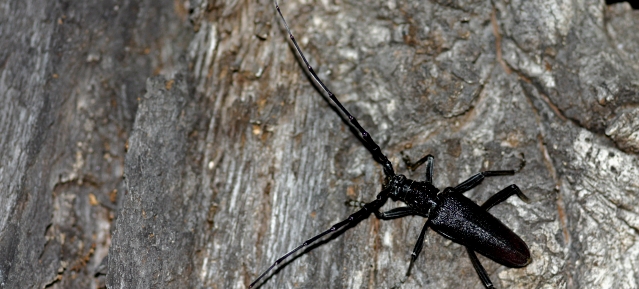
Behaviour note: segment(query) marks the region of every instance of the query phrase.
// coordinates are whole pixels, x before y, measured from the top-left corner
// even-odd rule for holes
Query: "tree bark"
[[[0,288],[245,288],[280,256],[357,210],[345,201],[373,201],[385,177],[356,132],[314,85],[297,57],[271,1],[86,1],[82,2],[8,1],[0,15]],[[489,178],[466,195],[479,204],[509,184],[517,184],[532,201],[527,204],[514,197],[490,210],[530,246],[533,262],[525,268],[508,268],[479,256],[497,288],[634,288],[639,280],[639,247],[634,243],[639,229],[639,136],[639,13],[625,3],[608,6],[598,1],[367,1],[283,2],[279,5],[308,59],[319,76],[378,143],[398,173],[423,181],[424,168],[408,171],[401,155],[416,160],[429,153],[435,156],[434,184],[441,189],[456,185],[479,171],[523,168],[514,176]],[[463,248],[429,229],[422,252],[408,278],[402,283],[415,242],[426,219],[418,216],[386,221],[371,217],[289,258],[265,277],[260,288],[477,288],[483,288]],[[383,209],[402,206],[390,201]]]

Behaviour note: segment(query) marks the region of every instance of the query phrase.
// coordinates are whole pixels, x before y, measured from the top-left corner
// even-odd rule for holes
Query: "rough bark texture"
[[[244,288],[282,254],[357,210],[343,204],[347,200],[372,201],[381,187],[382,169],[333,107],[316,90],[298,62],[271,1],[75,1],[8,1],[0,6],[0,288]],[[410,173],[402,161],[402,153],[415,160],[429,153],[436,157],[434,183],[441,188],[455,185],[480,170],[524,168],[515,176],[491,178],[466,195],[480,203],[505,186],[515,183],[533,200],[527,204],[514,197],[490,210],[529,244],[534,262],[524,268],[512,270],[479,256],[497,288],[635,288],[639,282],[639,35],[639,13],[623,3],[607,6],[599,1],[411,1],[354,1],[280,2],[283,12],[316,71],[380,145],[399,173],[422,180],[424,168]],[[425,219],[418,216],[383,222],[371,217],[289,260],[266,277],[261,288],[390,288],[402,281],[413,247]],[[429,230],[422,253],[402,288],[482,288],[464,249]]]
[[[146,79],[157,73],[170,75],[176,68],[180,54],[188,44],[187,12],[176,10],[172,1],[9,1],[0,3],[0,185],[0,288],[93,288],[104,285],[101,275],[96,274],[113,241],[115,220],[129,201],[126,197],[130,191],[122,180],[123,172],[132,170],[125,168],[125,147],[131,133],[138,108],[138,102],[143,100]],[[148,256],[141,247],[138,252],[129,256],[139,260]]]

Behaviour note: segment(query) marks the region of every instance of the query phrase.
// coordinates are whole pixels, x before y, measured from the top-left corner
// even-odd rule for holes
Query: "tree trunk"
[[[271,1],[85,1],[81,3],[9,0],[0,13],[0,288],[245,288],[283,254],[359,209],[345,201],[373,201],[384,181],[383,170],[349,124],[315,86],[298,59]],[[465,194],[479,204],[513,182],[532,200],[527,204],[514,197],[490,210],[530,246],[533,262],[525,268],[508,268],[479,256],[497,288],[633,288],[639,279],[639,247],[634,244],[639,228],[639,135],[639,13],[625,3],[608,6],[598,1],[368,1],[279,2],[282,12],[315,71],[370,134],[398,172],[418,181],[424,179],[424,166],[411,173],[402,160],[402,154],[416,160],[429,153],[435,156],[434,184],[441,189],[456,185],[479,171],[523,168],[515,176],[487,178],[481,186]],[[261,288],[471,288],[483,288],[463,248],[430,230],[410,276],[401,284],[425,218],[416,216],[384,221],[371,217],[320,241],[283,262],[260,282]],[[389,201],[384,210],[403,205]]]

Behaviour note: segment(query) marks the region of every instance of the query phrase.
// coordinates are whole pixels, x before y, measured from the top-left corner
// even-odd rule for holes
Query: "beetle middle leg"
[[[425,240],[425,234],[427,230],[428,226],[428,222],[426,222],[423,227],[417,241],[411,254],[411,260],[403,281],[402,280],[402,284],[410,275],[413,266],[417,258],[421,252],[423,248],[424,238]]]
[[[496,205],[504,201],[513,195],[517,195],[521,200],[525,202],[529,202],[528,197],[524,195],[521,191],[516,185],[512,184],[513,185],[508,186],[489,198],[488,200],[481,205],[481,208],[487,211]],[[485,269],[481,264],[475,252],[468,247],[466,249],[472,264],[480,279],[486,288],[494,288],[494,286],[489,278],[488,274]]]
[[[428,183],[432,184],[434,161],[434,157],[430,154],[427,155],[414,163],[412,163],[409,157],[402,152],[402,158],[409,170],[413,171],[425,163],[426,164],[425,181]],[[423,227],[411,254],[411,258],[405,277],[399,282],[404,283],[410,275],[415,262],[422,250],[426,233],[428,228],[428,222],[426,222]],[[381,219],[396,218],[411,215],[416,215],[417,213],[409,209],[403,207],[380,213],[376,213],[376,216]],[[404,213],[400,217],[399,211]],[[422,216],[427,218],[429,216]]]
[[[472,176],[468,179],[453,188],[453,191],[461,193],[468,191],[477,186],[487,177],[497,176],[514,175],[516,171],[512,170],[500,170],[498,171],[486,171],[478,173]]]
[[[428,222],[426,222],[423,227],[418,238],[413,250],[411,254],[411,260],[407,271],[404,278],[399,282],[404,283],[409,276],[413,266],[417,258],[421,252],[423,248],[424,241],[428,226]],[[377,218],[386,220],[391,219],[399,218],[412,215],[420,215],[419,213],[407,207],[400,207],[384,212],[374,212]],[[429,216],[422,216],[427,218]]]
[[[529,202],[529,198],[524,194],[521,191],[515,184],[513,184],[503,189],[491,197],[485,202],[480,206],[487,211],[496,205],[504,201],[513,195],[517,195],[521,200],[527,203]]]

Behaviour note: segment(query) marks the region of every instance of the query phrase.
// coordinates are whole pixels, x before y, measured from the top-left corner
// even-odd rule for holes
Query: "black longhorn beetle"
[[[395,174],[393,166],[370,135],[338,100],[319,78],[303,54],[280,10],[278,3],[274,0],[276,9],[282,20],[296,50],[306,66],[311,76],[360,133],[364,143],[378,162],[382,164],[385,180],[382,190],[373,201],[363,204],[362,208],[344,220],[335,224],[327,230],[309,239],[291,251],[283,255],[249,285],[250,289],[271,270],[285,259],[301,249],[308,246],[324,236],[350,224],[357,223],[374,213],[378,219],[392,219],[415,215],[427,218],[411,255],[411,260],[403,282],[409,275],[414,263],[422,249],[426,232],[428,227],[458,244],[465,246],[473,266],[482,282],[486,288],[494,288],[486,271],[480,263],[475,252],[482,254],[496,262],[509,267],[524,267],[532,261],[527,244],[523,240],[499,220],[490,214],[488,210],[515,194],[522,200],[528,203],[528,199],[514,183],[496,193],[480,206],[461,194],[476,187],[487,177],[510,175],[516,174],[514,170],[489,171],[480,172],[454,187],[448,187],[441,191],[432,184],[434,157],[429,154],[413,164],[405,157],[408,168],[413,170],[425,163],[426,167],[425,181],[412,180],[401,174]],[[389,198],[395,201],[401,201],[408,205],[383,212],[378,211]]]

